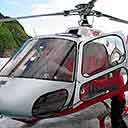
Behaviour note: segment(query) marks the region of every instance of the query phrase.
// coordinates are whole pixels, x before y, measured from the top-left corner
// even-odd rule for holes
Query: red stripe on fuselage
[[[67,109],[61,112],[54,114],[57,116],[62,116],[76,112],[77,112],[90,106],[97,103],[98,102],[100,102],[107,99],[120,94],[126,91],[128,91],[128,87],[126,84],[126,86],[119,90],[115,92],[111,92],[107,94],[100,96],[97,97],[88,101],[84,102],[78,106],[74,108]]]

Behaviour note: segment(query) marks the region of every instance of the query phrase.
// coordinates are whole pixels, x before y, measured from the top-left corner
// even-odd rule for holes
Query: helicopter
[[[101,87],[97,88],[91,84],[91,81],[101,78],[107,75],[116,70],[121,69],[121,72],[124,77],[127,77],[128,69],[128,59],[126,46],[126,42],[125,38],[121,32],[105,33],[99,30],[94,29],[88,22],[87,17],[91,16],[100,17],[105,17],[113,21],[128,24],[128,21],[111,16],[95,10],[93,10],[94,5],[97,0],[92,0],[86,4],[81,4],[77,5],[74,9],[61,12],[47,14],[28,16],[0,19],[0,23],[23,19],[40,17],[57,16],[61,15],[66,16],[79,15],[80,17],[79,27],[75,27],[67,29],[66,32],[49,35],[38,36],[28,39],[23,45],[0,70],[0,114],[8,116],[13,119],[25,122],[35,122],[42,119],[48,118],[59,117],[70,114],[75,113],[87,108],[92,105],[102,102],[106,107],[106,112],[109,103],[103,101],[117,95],[128,90],[127,79],[125,82],[125,86],[121,88],[105,87]],[[93,115],[97,118],[97,113],[96,115],[94,111]],[[111,65],[107,63],[111,61]],[[87,115],[89,115],[89,110]]]

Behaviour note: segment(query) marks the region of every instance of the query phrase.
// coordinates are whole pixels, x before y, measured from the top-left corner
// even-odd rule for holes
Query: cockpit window
[[[84,55],[85,61],[84,59],[82,73],[87,73],[85,74],[91,75],[95,74],[98,70],[103,70],[107,65],[108,67],[108,58],[106,48],[105,49],[104,45],[96,43],[90,43],[86,45],[85,45],[84,49],[87,49],[85,50],[84,51]]]
[[[34,46],[24,58],[22,61],[11,74],[11,75],[20,77],[33,78],[46,79],[53,80],[72,81],[73,81],[75,64],[76,50],[76,46],[75,42],[69,40],[53,38],[40,38]]]
[[[125,58],[125,51],[122,39],[116,35],[111,35],[96,39],[95,39],[84,44],[83,48],[83,52],[82,69],[82,75],[86,77],[90,76],[105,70],[113,66],[115,66],[121,63],[122,63]]]

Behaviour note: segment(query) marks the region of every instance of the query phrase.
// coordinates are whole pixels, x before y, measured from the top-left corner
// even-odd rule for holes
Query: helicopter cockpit
[[[40,38],[36,43],[25,56],[23,60],[16,67],[10,74],[15,77],[33,78],[40,79],[54,80],[69,81],[73,81],[74,75],[75,62],[76,52],[76,43],[70,40],[53,38]],[[67,77],[64,77],[65,76]]]

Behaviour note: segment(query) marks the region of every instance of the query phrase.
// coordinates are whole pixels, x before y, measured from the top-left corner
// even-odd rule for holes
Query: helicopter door
[[[76,93],[76,97],[79,97],[80,101],[85,102],[101,96],[101,97],[107,95],[112,94],[116,92],[123,87],[118,87],[115,85],[108,85],[108,86],[104,84],[106,82],[102,82],[102,85],[97,82],[99,81],[108,80],[114,74],[118,74],[113,72],[117,72],[122,75],[126,85],[127,81],[127,71],[125,68],[125,64],[124,64],[126,60],[126,56],[124,45],[122,40],[123,39],[118,36],[114,34],[115,35],[110,35],[98,38],[85,43],[81,44],[80,49],[78,72],[78,84]]]

